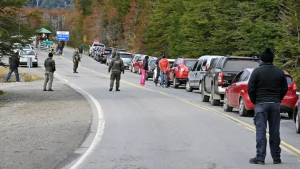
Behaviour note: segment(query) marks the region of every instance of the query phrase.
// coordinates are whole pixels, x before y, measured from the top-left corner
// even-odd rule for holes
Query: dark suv
[[[212,59],[211,63],[209,68],[205,74],[202,83],[202,89],[201,94],[202,98],[202,102],[206,102],[211,101],[209,102],[213,105],[219,105],[220,101],[224,99],[225,90],[231,83],[234,77],[242,70],[246,68],[254,68],[258,67],[260,63],[260,59],[253,57],[237,57],[221,56],[223,57],[219,57]],[[207,69],[204,66],[203,69]]]

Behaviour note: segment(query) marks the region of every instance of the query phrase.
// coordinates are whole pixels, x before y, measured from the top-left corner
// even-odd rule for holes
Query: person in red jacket
[[[162,55],[162,58],[159,62],[160,73],[161,79],[161,87],[164,87],[164,78],[165,80],[165,85],[167,89],[168,87],[168,76],[169,66],[169,62],[164,55],[163,57]]]

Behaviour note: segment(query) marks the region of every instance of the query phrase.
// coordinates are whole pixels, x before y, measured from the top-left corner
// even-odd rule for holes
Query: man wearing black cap
[[[260,57],[262,64],[257,68],[253,71],[248,84],[248,91],[251,102],[255,104],[254,113],[255,111],[254,119],[254,123],[256,127],[256,157],[249,160],[250,164],[265,164],[266,150],[267,141],[266,136],[267,120],[269,124],[269,140],[271,155],[273,159],[273,163],[277,164],[281,163],[281,159],[280,136],[280,104],[288,90],[287,80],[285,74],[283,70],[273,65],[274,55],[271,49],[267,48],[266,50],[262,52]]]
[[[56,62],[52,59],[53,55],[54,54],[50,53],[48,55],[49,57],[45,60],[44,64],[45,70],[45,79],[43,89],[43,91],[47,91],[46,88],[48,82],[48,91],[53,91],[52,89],[53,75],[56,70],[55,63]]]

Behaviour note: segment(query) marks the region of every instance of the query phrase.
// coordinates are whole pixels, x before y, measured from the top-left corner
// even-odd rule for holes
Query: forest
[[[45,0],[27,1],[27,7],[23,9],[24,13],[32,15],[29,21],[32,27],[47,27],[54,32],[57,30],[70,30],[70,42],[67,44],[76,47],[83,43],[89,46],[96,38],[109,46],[118,46],[124,48],[133,53],[145,53],[152,56],[158,56],[159,53],[163,52],[170,58],[175,58],[181,56],[192,58],[197,58],[203,55],[223,55],[228,54],[232,56],[259,56],[262,51],[268,47],[272,48],[276,54],[275,63],[279,66],[292,74],[298,85],[300,84],[299,65],[300,48],[299,47],[300,35],[299,28],[300,2],[295,0],[232,0],[228,1],[220,0],[146,0]]]

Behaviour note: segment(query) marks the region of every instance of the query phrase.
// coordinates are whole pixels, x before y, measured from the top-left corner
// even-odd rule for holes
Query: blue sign
[[[68,41],[69,41],[69,31],[57,31],[57,40]]]

